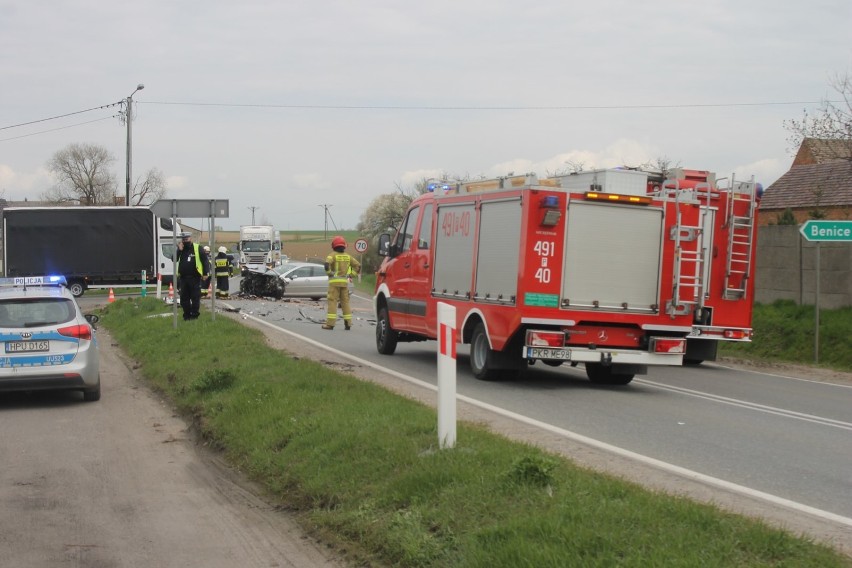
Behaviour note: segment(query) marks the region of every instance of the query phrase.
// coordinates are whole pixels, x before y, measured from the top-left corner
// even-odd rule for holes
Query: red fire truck
[[[533,174],[454,184],[434,184],[433,191],[414,199],[396,236],[380,235],[379,251],[385,258],[378,272],[374,304],[377,320],[377,350],[392,355],[399,343],[437,338],[437,302],[455,305],[460,341],[470,344],[470,366],[477,379],[510,377],[539,360],[551,366],[583,363],[590,381],[603,384],[626,384],[653,365],[681,365],[694,337],[730,338],[715,317],[732,312],[706,299],[709,265],[718,263],[704,227],[716,224],[719,191],[707,181],[673,182],[655,179],[646,172],[613,169],[539,180]],[[753,285],[749,268],[731,261],[742,277],[730,273],[724,280],[727,288],[741,287],[741,296],[750,296]],[[736,246],[734,259],[744,252],[743,245]]]

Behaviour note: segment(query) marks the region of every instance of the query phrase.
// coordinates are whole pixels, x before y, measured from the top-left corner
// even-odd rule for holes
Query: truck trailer
[[[79,298],[89,287],[106,286],[132,286],[141,284],[144,270],[146,283],[156,283],[158,269],[170,275],[173,271],[171,259],[160,258],[159,237],[171,232],[160,227],[160,220],[148,208],[126,207],[34,207],[30,208],[5,208],[2,215],[3,249],[3,268],[7,277],[57,274],[65,276],[72,293]]]

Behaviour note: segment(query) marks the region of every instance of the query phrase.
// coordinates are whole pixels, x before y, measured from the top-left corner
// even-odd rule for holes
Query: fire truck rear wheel
[[[612,385],[625,385],[631,382],[636,374],[630,373],[621,373],[613,372],[613,367],[604,365],[597,363],[586,363],[585,366],[587,376],[591,382],[595,384]]]
[[[378,353],[386,355],[392,355],[395,351],[398,340],[398,333],[391,328],[387,307],[381,307],[378,313],[378,319],[376,327],[376,342]]]
[[[495,363],[500,360],[500,353],[494,351],[490,347],[484,324],[480,322],[475,328],[471,337],[470,358],[470,364],[473,375],[478,379],[483,380],[488,380],[511,379],[517,377],[520,371],[519,369],[511,368],[496,368]]]

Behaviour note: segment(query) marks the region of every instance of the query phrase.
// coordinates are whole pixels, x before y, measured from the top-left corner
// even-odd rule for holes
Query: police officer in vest
[[[327,299],[328,307],[326,324],[321,327],[332,331],[336,322],[337,315],[338,302],[342,308],[345,330],[351,329],[352,323],[352,318],[348,285],[350,276],[360,273],[361,266],[358,261],[345,252],[346,244],[345,239],[341,236],[335,236],[332,241],[333,252],[326,257],[324,266],[329,279]]]
[[[198,244],[192,242],[191,233],[182,233],[177,252],[175,262],[177,270],[180,301],[183,312],[183,320],[190,320],[197,319],[200,314],[201,283],[209,274],[209,260],[204,250],[200,248]]]
[[[223,246],[219,246],[217,255],[214,260],[216,281],[216,297],[225,298],[229,298],[229,279],[232,269],[232,264],[230,260],[227,256],[227,249]]]

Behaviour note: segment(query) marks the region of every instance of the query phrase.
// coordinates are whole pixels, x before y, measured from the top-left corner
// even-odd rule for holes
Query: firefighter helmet
[[[205,245],[203,248],[204,252],[209,254],[211,250],[209,245]]]
[[[223,246],[221,246],[217,249],[219,253],[223,253],[223,254],[227,252],[227,248]]]
[[[331,244],[333,249],[335,249],[339,247],[344,247],[344,249],[347,245],[345,240],[344,237],[340,236],[335,236],[333,239]]]

